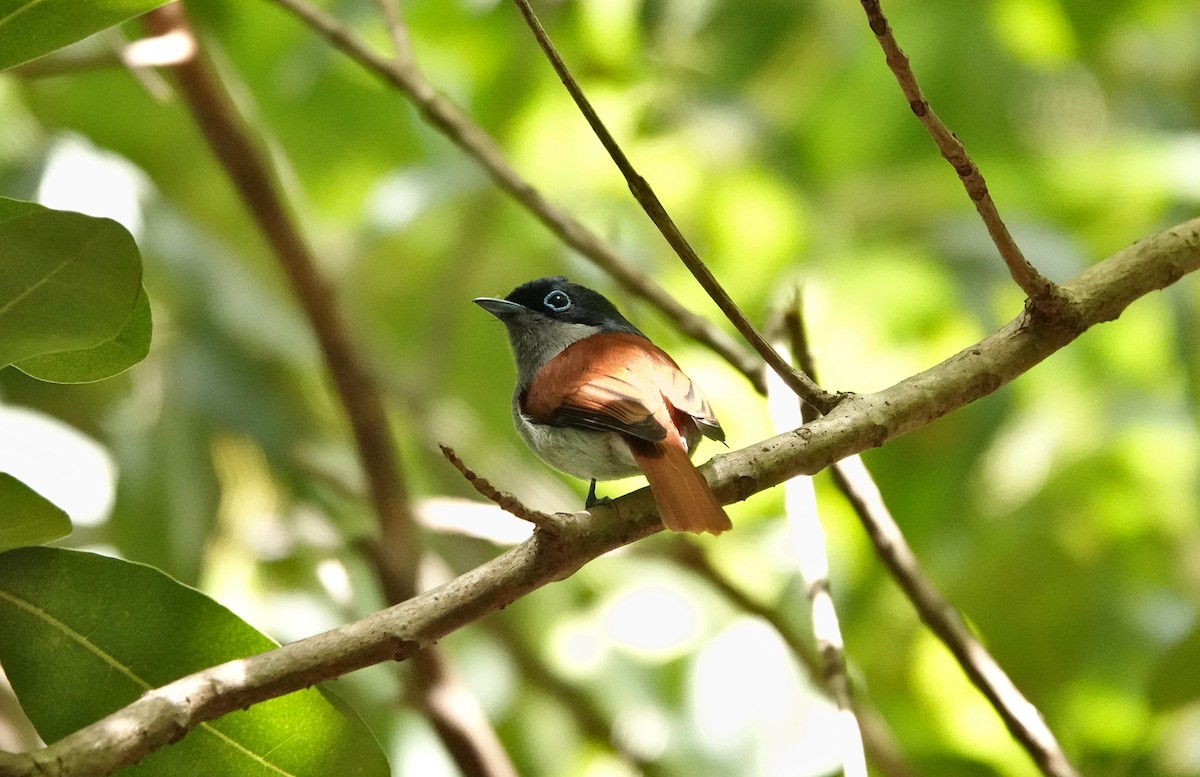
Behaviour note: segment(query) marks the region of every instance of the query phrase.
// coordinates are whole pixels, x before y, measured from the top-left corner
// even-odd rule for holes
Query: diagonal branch
[[[869,24],[885,54],[886,60],[912,110],[934,141],[943,157],[955,170],[976,208],[1013,279],[1026,294],[1035,307],[1048,314],[1071,316],[1070,299],[1061,288],[1040,274],[1025,257],[1015,242],[1001,217],[980,170],[971,159],[961,141],[946,126],[933,110],[918,84],[907,57],[896,40],[889,23],[880,6],[880,0],[860,0]]]
[[[0,777],[97,777],[138,761],[209,719],[387,660],[403,660],[450,633],[563,576],[604,553],[661,530],[650,489],[642,489],[595,510],[590,520],[569,522],[552,539],[539,532],[523,544],[437,588],[351,624],[267,652],[204,670],[145,694],[134,703],[34,754],[0,754]],[[741,501],[799,474],[811,474],[866,448],[875,447],[993,392],[1070,343],[1086,328],[1116,318],[1134,299],[1171,284],[1200,267],[1200,217],[1144,239],[1084,271],[1064,287],[1078,302],[1080,329],[1064,329],[1026,311],[993,334],[935,366],[880,392],[851,397],[811,424],[716,458],[703,468],[720,501]]]
[[[684,334],[707,346],[748,378],[759,392],[766,391],[762,363],[724,331],[680,304],[661,286],[631,263],[570,214],[551,202],[513,169],[494,140],[471,120],[452,102],[434,88],[414,64],[394,61],[377,53],[334,18],[302,0],[270,0],[300,19],[353,60],[409,97],[425,120],[479,164],[498,186],[524,207],[563,242],[601,268],[629,292],[643,299],[662,313]]]
[[[649,184],[636,170],[597,114],[566,66],[527,0],[513,0],[549,61],[586,120],[626,180],[632,194],[684,264],[731,322],[771,368],[795,394],[822,412],[826,412],[839,402],[839,396],[824,391],[806,375],[783,359],[747,318],[684,237]]]
[[[877,553],[929,628],[948,647],[970,680],[983,694],[997,712],[1014,738],[1029,754],[1042,773],[1048,777],[1080,777],[1037,708],[1020,691],[990,653],[972,633],[952,604],[944,598],[928,579],[883,500],[881,495],[860,457],[855,455],[838,462],[832,468],[835,483],[851,503],[875,546]]]
[[[860,456],[854,455],[834,463],[831,468],[835,484],[850,503],[876,549],[877,554],[928,627],[950,650],[969,679],[990,703],[1015,739],[1047,777],[1078,777],[1061,746],[1035,706],[1028,701],[984,646],[970,631],[954,607],[940,592],[924,572],[898,524],[890,513],[870,472]],[[815,376],[816,372],[801,311],[795,305],[783,317],[797,358],[808,373]]]

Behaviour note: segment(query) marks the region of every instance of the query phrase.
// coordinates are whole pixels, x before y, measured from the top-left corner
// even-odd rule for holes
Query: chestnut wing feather
[[[536,423],[615,432],[654,443],[662,442],[667,436],[665,425],[670,419],[660,386],[674,380],[668,374],[679,370],[666,355],[642,337],[625,333],[605,333],[586,338],[570,345],[544,366],[522,396],[522,410]]]
[[[659,375],[664,378],[669,372],[670,380],[662,380],[659,385],[661,393],[677,410],[690,416],[696,423],[701,433],[708,438],[724,442],[725,435],[708,401],[693,382],[671,362],[672,370],[660,370]]]

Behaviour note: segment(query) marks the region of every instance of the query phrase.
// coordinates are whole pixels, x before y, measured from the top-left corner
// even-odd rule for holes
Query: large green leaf
[[[164,4],[166,0],[0,0],[0,69],[8,68],[50,52]]]
[[[95,347],[41,355],[19,362],[15,366],[27,374],[40,380],[59,383],[82,383],[98,381],[120,374],[143,359],[149,351],[152,332],[152,319],[149,301],[143,287],[133,310],[125,324],[116,336]]]
[[[0,198],[0,367],[41,354],[92,348],[116,337],[130,317],[141,289],[141,258],[132,236],[115,221],[41,207],[30,203]]]
[[[147,566],[88,553],[50,548],[20,548],[0,555],[0,660],[24,709],[45,741],[54,741],[130,703],[147,690],[209,666],[274,648],[275,644],[217,602]],[[360,719],[315,688],[284,696],[204,724],[170,747],[159,750],[123,774],[176,776],[188,774],[237,777],[248,774],[309,776],[356,775],[387,777],[390,769],[379,746]]]
[[[43,543],[70,534],[71,525],[66,513],[25,484],[6,473],[0,473],[0,550]]]

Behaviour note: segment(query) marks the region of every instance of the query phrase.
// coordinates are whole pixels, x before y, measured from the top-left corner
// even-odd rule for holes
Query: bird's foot
[[[610,504],[613,501],[608,497],[602,497],[598,498],[595,493],[596,489],[596,480],[592,478],[585,502],[585,508],[589,510],[597,506]]]

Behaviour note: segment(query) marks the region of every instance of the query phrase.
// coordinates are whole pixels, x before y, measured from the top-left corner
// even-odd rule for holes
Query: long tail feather
[[[682,446],[667,442],[661,444],[635,443],[630,446],[639,467],[646,477],[657,502],[662,522],[666,528],[676,532],[711,533],[715,535],[732,528],[730,520]]]

